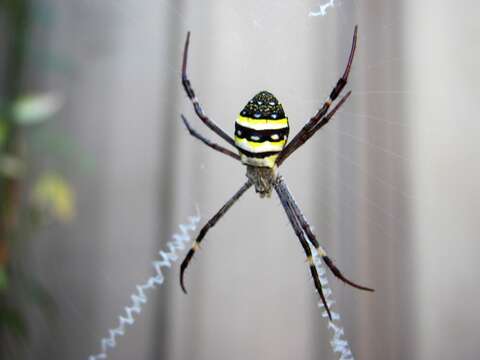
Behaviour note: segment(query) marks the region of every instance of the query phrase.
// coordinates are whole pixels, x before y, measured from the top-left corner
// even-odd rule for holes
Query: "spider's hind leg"
[[[368,291],[374,291],[374,289],[359,285],[348,279],[344,276],[336,266],[332,260],[328,257],[326,252],[320,245],[317,239],[305,217],[289,191],[285,183],[281,177],[278,182],[278,187],[282,189],[288,201],[292,207],[295,214],[303,230],[306,234],[308,239],[312,245],[316,248],[318,255],[322,257],[323,260],[327,266],[332,272],[335,276],[347,284],[358,289]]]
[[[274,188],[276,191],[284,208],[288,218],[306,254],[311,274],[313,278],[315,287],[320,297],[329,318],[332,322],[332,316],[322,288],[322,285],[320,281],[316,266],[315,267],[313,256],[298,218],[295,213],[294,209],[291,204],[285,191],[287,187],[283,186],[283,179],[279,176],[274,184]]]
[[[186,293],[186,289],[184,285],[184,273],[195,253],[199,248],[199,246],[209,229],[213,227],[219,220],[230,208],[252,185],[251,181],[247,181],[222,207],[204,226],[200,231],[191,248],[187,254],[181,265],[180,270],[180,283],[182,290]]]

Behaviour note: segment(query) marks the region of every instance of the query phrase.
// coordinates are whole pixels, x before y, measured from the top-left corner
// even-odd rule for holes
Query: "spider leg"
[[[190,261],[193,257],[195,253],[198,249],[201,242],[207,233],[229,209],[245,192],[247,190],[252,186],[252,182],[249,180],[222,206],[222,207],[204,226],[200,231],[191,248],[187,254],[181,265],[180,272],[180,284],[184,292],[187,293],[186,289],[184,285],[184,273]]]
[[[276,191],[284,208],[288,218],[306,254],[311,274],[313,278],[315,287],[327,312],[329,319],[332,321],[331,313],[326,300],[318,274],[316,266],[315,266],[311,250],[305,237],[305,235],[298,218],[295,213],[294,208],[288,198],[288,193],[285,186],[283,186],[283,180],[279,175],[274,185]]]
[[[221,146],[211,141],[203,136],[199,133],[193,128],[192,128],[190,124],[183,114],[181,114],[181,117],[187,129],[192,136],[198,139],[208,146],[216,150],[237,160],[240,160],[240,156],[232,151]]]
[[[305,217],[289,190],[282,177],[278,181],[278,187],[281,188],[287,200],[292,207],[299,222],[303,230],[307,235],[307,237],[310,242],[316,249],[318,253],[322,258],[325,263],[335,276],[347,284],[358,289],[368,291],[374,291],[374,289],[359,285],[346,278],[335,265],[332,260],[328,257],[326,252],[320,245],[317,239]]]
[[[329,122],[332,117],[333,117],[340,107],[344,104],[351,94],[351,91],[348,91],[339,101],[334,108],[317,123],[313,128],[309,130],[307,134],[308,136],[306,140],[308,140],[310,137],[314,135],[316,131],[317,131]]]
[[[351,49],[348,61],[344,72],[341,78],[337,82],[337,83],[331,92],[328,98],[317,112],[286,146],[279,155],[276,160],[277,166],[280,166],[283,161],[309,139],[313,135],[312,131],[325,115],[328,111],[333,101],[335,101],[347,83],[356,48],[358,26],[355,26]]]
[[[187,76],[186,70],[187,66],[188,51],[189,45],[190,35],[190,31],[187,34],[184,50],[182,66],[182,83],[188,97],[191,101],[193,105],[195,111],[197,115],[205,125],[230,144],[230,145],[235,146],[235,142],[227,133],[211,120],[209,118],[204,112],[195,94],[190,81]]]

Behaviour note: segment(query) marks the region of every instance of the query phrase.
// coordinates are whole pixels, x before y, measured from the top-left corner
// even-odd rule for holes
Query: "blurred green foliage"
[[[40,94],[36,95],[23,96],[14,102],[11,110],[12,116],[12,121],[17,125],[35,125],[51,118],[61,107],[61,102],[59,96],[55,96],[54,94]]]
[[[77,151],[72,140],[57,130],[53,131],[48,125],[57,115],[63,104],[62,97],[58,94],[49,90],[33,94],[28,91],[28,80],[24,77],[29,52],[38,54],[38,49],[29,44],[30,34],[33,25],[47,26],[53,18],[46,7],[38,7],[34,0],[0,0],[0,24],[6,31],[1,38],[6,40],[5,52],[0,54],[0,69],[3,73],[0,91],[0,359],[9,352],[5,347],[5,338],[28,339],[28,309],[32,303],[38,306],[46,313],[52,313],[55,301],[34,276],[23,265],[22,259],[30,241],[44,224],[53,221],[64,223],[73,222],[75,215],[75,191],[67,179],[56,169],[42,167],[37,164],[39,144],[48,143],[47,151],[59,151],[61,156],[70,156]],[[28,156],[31,148],[35,149],[35,156]],[[43,59],[50,58],[49,54],[44,54]]]
[[[33,186],[32,197],[32,203],[37,209],[41,209],[48,213],[52,218],[65,223],[72,221],[75,215],[75,195],[73,190],[69,183],[60,175],[51,172],[47,172],[38,179]]]

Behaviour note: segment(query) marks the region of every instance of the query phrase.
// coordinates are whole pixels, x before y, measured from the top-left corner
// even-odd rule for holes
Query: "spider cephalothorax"
[[[279,101],[270,92],[262,91],[253,97],[239,114],[235,124],[235,135],[233,139],[223,130],[205,115],[188,79],[186,72],[190,33],[188,33],[185,45],[182,68],[182,83],[186,92],[194,107],[196,113],[203,123],[228,143],[239,151],[240,155],[205,138],[192,128],[186,118],[182,115],[183,120],[190,134],[212,148],[241,162],[247,166],[247,181],[222,207],[207,223],[201,230],[194,243],[181,265],[180,280],[182,288],[186,293],[183,280],[184,272],[207,232],[249,188],[253,185],[261,197],[270,196],[273,187],[278,195],[290,222],[305,252],[313,280],[328,315],[332,319],[328,305],[326,301],[308,242],[312,244],[325,263],[335,276],[351,286],[364,290],[373,291],[373,289],[358,285],[347,279],[339,270],[320,245],[306,219],[288,189],[284,180],[276,171],[283,161],[302,145],[322,127],[327,124],[332,117],[348,98],[351,92],[341,97],[337,104],[330,110],[332,103],[337,99],[347,82],[356,47],[357,33],[357,27],[355,27],[351,51],[345,71],[323,105],[295,137],[287,144],[289,129],[288,120]]]

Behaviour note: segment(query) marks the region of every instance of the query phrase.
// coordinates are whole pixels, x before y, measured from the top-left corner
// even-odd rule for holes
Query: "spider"
[[[253,185],[260,197],[270,197],[273,188],[276,192],[291,224],[305,252],[315,287],[327,312],[329,319],[332,320],[331,313],[325,298],[308,241],[312,244],[327,266],[337,278],[353,287],[368,291],[374,291],[373,289],[356,284],[345,277],[320,245],[309,224],[290,192],[282,176],[278,174],[277,169],[287,158],[327,123],[350,96],[351,91],[347,92],[329,112],[330,107],[340,94],[347,82],[356,48],[358,26],[355,26],[350,54],[345,71],[322,106],[293,139],[287,144],[289,132],[288,120],[280,103],[273,94],[267,91],[261,91],[250,100],[240,113],[236,121],[234,138],[231,137],[208,117],[203,110],[194,92],[186,72],[190,36],[190,32],[187,33],[184,49],[181,75],[182,83],[188,97],[192,103],[196,114],[204,124],[229,144],[237,149],[238,154],[205,138],[193,128],[182,113],[181,117],[190,134],[208,146],[246,165],[246,182],[203,227],[181,265],[180,276],[181,289],[187,294],[184,283],[184,272],[206,234],[244,193]]]

